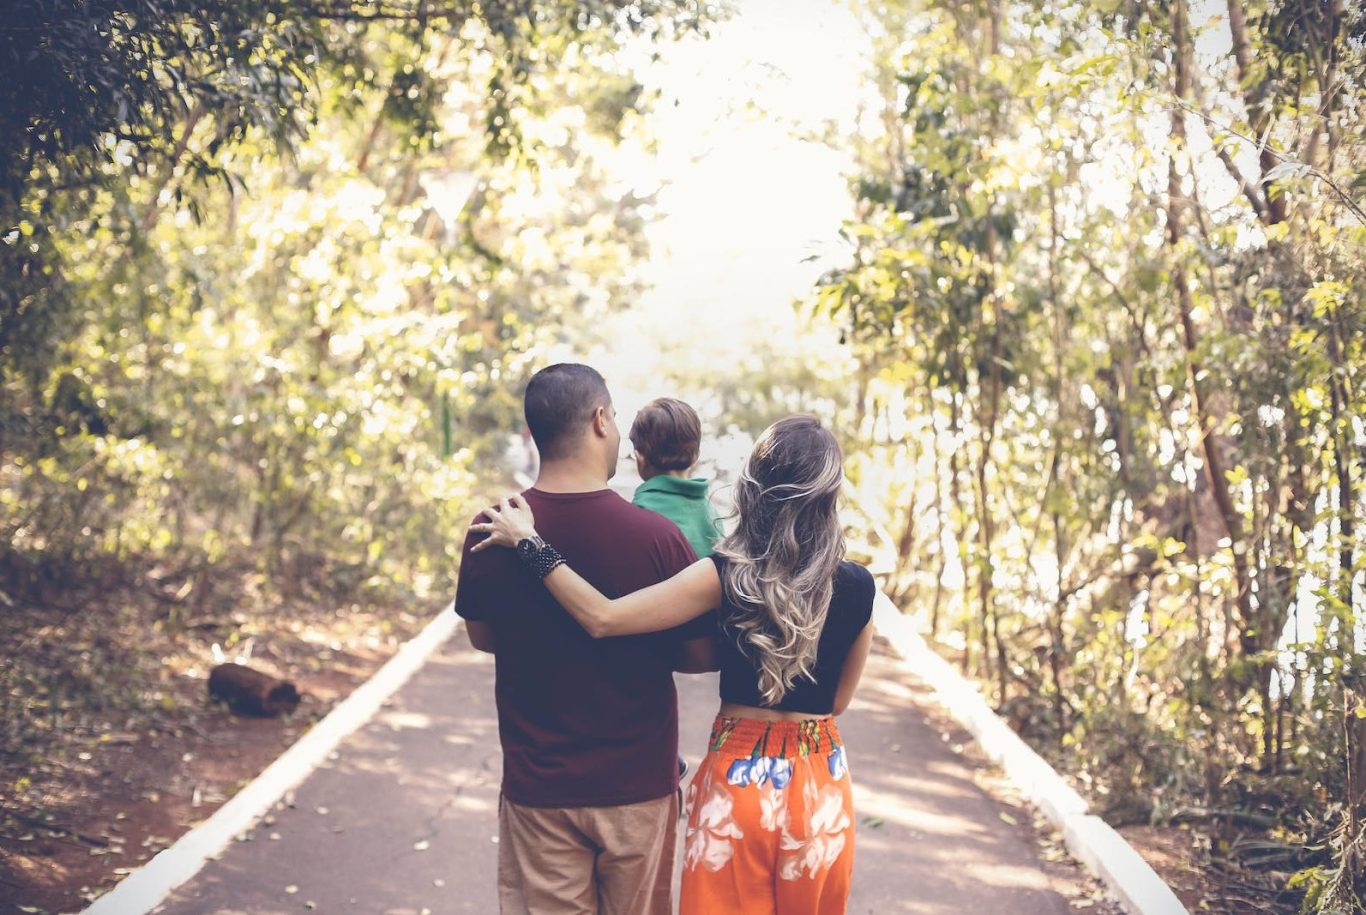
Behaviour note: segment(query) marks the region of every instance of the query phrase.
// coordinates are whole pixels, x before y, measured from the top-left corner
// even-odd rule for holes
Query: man
[[[710,670],[712,622],[707,616],[671,632],[595,641],[576,624],[510,550],[470,551],[482,536],[469,535],[465,542],[455,604],[475,648],[495,654],[495,691],[504,764],[499,820],[499,898],[503,913],[601,913],[605,915],[668,915],[672,908],[671,881],[678,810],[677,699],[671,672]],[[603,377],[586,365],[558,364],[539,371],[527,385],[525,419],[542,458],[537,481],[523,495],[536,513],[538,527],[582,575],[609,596],[620,596],[670,577],[696,560],[680,530],[665,518],[631,505],[607,487],[618,461],[622,438]]]

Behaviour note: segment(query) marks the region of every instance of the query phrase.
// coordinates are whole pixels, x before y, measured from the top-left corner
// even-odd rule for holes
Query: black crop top
[[[819,638],[816,661],[812,669],[814,680],[798,677],[779,703],[767,706],[759,693],[757,671],[742,645],[742,637],[728,622],[738,610],[726,596],[723,583],[721,604],[717,614],[718,637],[717,641],[720,670],[720,697],[723,702],[827,716],[833,712],[835,694],[849,649],[870,620],[876,587],[871,574],[862,566],[846,560],[837,567],[829,610]],[[712,559],[723,582],[726,559],[714,553]]]

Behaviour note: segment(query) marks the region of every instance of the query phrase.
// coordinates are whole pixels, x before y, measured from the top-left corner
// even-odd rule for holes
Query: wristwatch
[[[534,536],[521,539],[516,546],[517,555],[521,561],[542,579],[564,561],[558,552],[540,536]]]

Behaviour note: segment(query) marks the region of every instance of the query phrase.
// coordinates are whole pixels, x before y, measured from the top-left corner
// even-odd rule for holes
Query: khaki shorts
[[[563,808],[524,807],[501,798],[499,814],[499,898],[502,915],[670,915],[672,908],[671,887],[679,803],[674,793],[658,800],[613,807]]]

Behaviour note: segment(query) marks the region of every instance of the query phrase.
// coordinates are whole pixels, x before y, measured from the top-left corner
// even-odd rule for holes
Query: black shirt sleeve
[[[863,585],[859,607],[858,624],[855,630],[855,635],[861,632],[870,621],[878,590],[876,583],[871,573],[864,566],[858,566],[862,587]]]
[[[842,569],[845,584],[840,600],[840,621],[841,633],[850,644],[863,630],[869,622],[877,592],[877,585],[871,573],[864,567],[851,561],[844,561]]]

